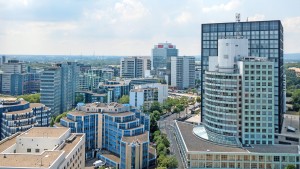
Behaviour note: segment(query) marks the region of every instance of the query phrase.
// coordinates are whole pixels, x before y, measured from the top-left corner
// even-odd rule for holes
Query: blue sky
[[[290,0],[286,1],[280,0],[188,0],[0,0],[0,53],[7,54],[54,54],[91,55],[95,53],[97,55],[151,55],[151,49],[155,43],[168,41],[176,45],[179,50],[179,55],[200,55],[201,28],[201,24],[205,23],[235,21],[235,13],[241,13],[241,20],[271,20],[278,19],[282,21],[284,27],[285,53],[300,53],[300,0]]]

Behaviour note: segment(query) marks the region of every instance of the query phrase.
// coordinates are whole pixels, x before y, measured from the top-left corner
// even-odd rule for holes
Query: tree
[[[59,123],[61,118],[66,117],[68,112],[65,112],[55,117],[55,121],[53,122],[58,123]]]
[[[184,111],[185,107],[183,104],[180,104],[176,106],[180,111]]]
[[[156,118],[155,115],[154,116],[152,112],[150,115],[150,133],[152,133],[156,131],[157,129],[158,131],[157,119],[156,121],[157,116]]]
[[[40,93],[35,93],[37,94],[31,94],[21,95],[17,97],[18,99],[22,98],[26,101],[30,102],[31,103],[40,103]]]
[[[157,111],[161,113],[162,113],[162,108],[159,102],[156,101],[152,103],[150,109],[149,107],[149,112],[152,112],[156,110]]]
[[[84,101],[84,96],[82,94],[78,94],[77,96],[76,94],[75,101],[76,104]]]
[[[174,157],[176,156],[170,156],[172,157],[168,157],[167,162],[168,169],[169,168],[177,168],[178,166],[178,162],[176,158]]]
[[[119,103],[124,104],[128,104],[129,102],[129,96],[128,95],[124,95],[119,99]]]
[[[298,89],[294,91],[292,95],[293,105],[293,107],[295,111],[299,111],[300,107],[300,89]]]
[[[197,102],[200,103],[201,103],[201,97],[199,95],[196,99]]]
[[[288,164],[285,168],[286,169],[296,169],[296,166],[292,164]]]
[[[180,109],[177,107],[176,106],[173,110],[173,113],[179,114],[180,113]]]
[[[158,156],[165,155],[167,154],[167,149],[165,145],[161,142],[157,145],[157,150]]]

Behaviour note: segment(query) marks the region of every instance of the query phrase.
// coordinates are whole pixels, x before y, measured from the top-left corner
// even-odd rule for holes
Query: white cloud
[[[300,33],[300,17],[293,17],[291,18],[287,18],[283,20],[283,26],[285,31],[288,32],[296,32]]]
[[[248,21],[258,21],[265,20],[265,15],[261,14],[256,14],[256,15],[248,17]]]
[[[230,11],[237,8],[239,5],[240,7],[241,2],[238,0],[231,0],[227,3],[225,4],[221,3],[223,4],[214,5],[209,7],[204,7],[203,6],[202,11],[206,13],[209,12],[227,11]]]
[[[142,18],[149,13],[148,12],[148,11],[144,6],[139,0],[122,0],[121,2],[117,2],[114,7],[115,12],[118,13],[122,21],[130,20],[136,20]]]
[[[177,17],[176,17],[175,21],[180,24],[184,24],[190,21],[191,19],[192,18],[190,13],[188,12],[183,12]]]

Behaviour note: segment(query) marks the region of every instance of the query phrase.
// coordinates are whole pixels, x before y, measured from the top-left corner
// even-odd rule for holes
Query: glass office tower
[[[231,37],[238,35],[240,35],[245,38],[249,39],[249,56],[266,57],[271,60],[275,62],[274,83],[274,95],[275,101],[274,105],[275,109],[275,132],[280,132],[281,130],[282,117],[285,110],[285,93],[284,88],[285,84],[283,62],[283,28],[280,20],[274,20],[272,21],[264,21],[242,22],[218,23],[202,24],[202,32],[201,36],[202,40],[201,47],[201,66],[202,70],[201,79],[204,79],[201,83],[202,93],[201,92],[202,102],[202,116],[205,116],[205,102],[203,86],[205,78],[203,77],[206,70],[208,70],[208,66],[209,56],[218,56],[218,38]],[[204,119],[203,117],[200,119]]]

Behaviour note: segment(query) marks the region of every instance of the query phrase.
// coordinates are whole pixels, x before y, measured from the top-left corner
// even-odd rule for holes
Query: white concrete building
[[[23,133],[17,133],[5,139],[0,142],[0,168],[11,168],[18,169],[16,168],[29,169],[33,168],[66,169],[79,169],[84,168],[85,164],[85,134],[71,134],[71,129],[67,128],[57,128],[39,127],[35,127]]]
[[[171,57],[171,86],[183,90],[181,89],[194,88],[195,86],[195,57],[191,56],[179,56],[177,57]]]
[[[149,108],[154,101],[157,101],[161,103],[168,98],[168,85],[166,84],[155,83],[151,84],[137,85],[130,91],[130,105],[138,108],[139,109],[142,107],[140,106],[144,106],[144,110],[145,109]]]

